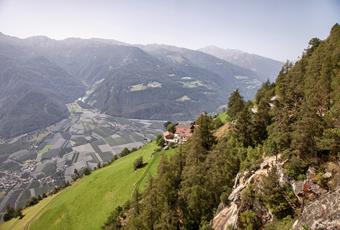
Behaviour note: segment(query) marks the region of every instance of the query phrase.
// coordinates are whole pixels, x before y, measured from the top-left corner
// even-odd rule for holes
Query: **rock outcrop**
[[[296,181],[290,179],[284,174],[283,169],[284,163],[272,156],[264,159],[258,170],[251,172],[240,173],[236,176],[234,186],[232,191],[228,198],[231,203],[227,206],[220,205],[218,211],[213,220],[213,229],[219,230],[236,229],[239,227],[239,216],[242,211],[242,201],[241,196],[242,192],[247,186],[251,184],[255,185],[255,189],[258,190],[263,177],[267,176],[269,171],[274,165],[277,169],[279,182],[282,186],[286,184],[290,184],[295,194],[299,201],[294,208],[302,209],[302,212],[293,225],[293,229],[297,230],[301,230],[306,228],[313,229],[340,230],[340,162],[334,162],[330,161],[322,165],[323,171],[317,173],[316,169],[311,167],[306,171],[306,180]],[[254,201],[255,211],[258,217],[260,217],[262,224],[270,223],[273,219],[272,213],[260,203]],[[323,178],[325,186],[320,186],[317,178]]]
[[[313,202],[304,207],[302,214],[299,218],[294,224],[292,229],[298,230],[303,229],[307,226],[312,229],[319,229],[336,230],[340,229],[340,187],[334,191],[327,193],[321,196]]]
[[[260,165],[260,169],[250,174],[249,172],[245,172],[242,174],[238,174],[235,179],[235,182],[232,193],[230,194],[228,198],[230,201],[230,205],[226,206],[219,212],[215,216],[213,220],[213,229],[220,230],[225,230],[231,227],[236,228],[237,226],[241,203],[241,194],[242,190],[246,188],[250,184],[254,182],[259,182],[263,176],[267,176],[269,171],[273,165],[279,166],[283,165],[280,163],[278,164],[277,158],[281,157],[270,156],[264,159],[263,163]],[[259,207],[259,210],[261,210],[262,216],[266,221],[270,221],[272,217],[271,213],[263,207]],[[280,182],[284,180],[282,176],[282,167],[277,167],[280,175]]]

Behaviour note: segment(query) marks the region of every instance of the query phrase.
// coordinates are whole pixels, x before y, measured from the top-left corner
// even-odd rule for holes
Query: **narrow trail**
[[[133,195],[137,190],[138,192],[141,183],[150,172],[150,169],[151,167],[154,163],[156,159],[156,152],[154,152],[151,154],[152,158],[150,162],[149,162],[145,171],[142,175],[140,179],[135,183],[133,191],[131,194],[131,199]]]

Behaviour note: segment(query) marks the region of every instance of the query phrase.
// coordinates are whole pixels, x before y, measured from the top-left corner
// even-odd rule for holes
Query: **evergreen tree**
[[[253,143],[252,138],[253,140],[252,129],[253,131],[252,122],[251,112],[250,110],[252,106],[252,105],[249,101],[238,115],[232,131],[235,138],[245,147],[247,147],[253,145]]]
[[[243,98],[240,94],[239,90],[237,89],[231,94],[229,98],[227,112],[231,119],[232,120],[236,119],[237,115],[242,111],[245,105],[245,102]]]

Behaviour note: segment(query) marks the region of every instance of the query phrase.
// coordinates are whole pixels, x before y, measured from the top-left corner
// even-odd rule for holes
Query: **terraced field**
[[[38,204],[24,211],[25,216],[22,220],[14,219],[0,226],[0,229],[96,229],[100,229],[107,217],[114,208],[125,203],[131,196],[136,186],[140,186],[141,191],[145,186],[150,176],[156,174],[159,162],[162,155],[171,156],[175,153],[174,149],[154,153],[154,149],[158,146],[153,142],[146,145],[138,151],[134,152],[127,156],[119,159],[107,167],[94,171],[91,175],[83,178],[53,197],[49,197]],[[133,163],[138,156],[143,156],[144,163],[147,163],[145,167],[136,171],[133,168]]]

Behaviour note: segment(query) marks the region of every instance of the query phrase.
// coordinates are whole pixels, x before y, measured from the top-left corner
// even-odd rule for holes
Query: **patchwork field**
[[[102,114],[94,109],[84,108],[79,105],[79,101],[68,104],[71,116],[63,120],[43,129],[8,140],[0,144],[0,192],[5,194],[0,197],[0,218],[5,213],[7,205],[16,209],[23,208],[34,197],[40,196],[51,193],[55,187],[59,187],[64,186],[66,182],[72,182],[75,170],[81,171],[87,168],[92,170],[101,165],[108,163],[125,148],[131,149],[140,147],[156,137],[155,136],[163,131],[163,121],[152,121],[112,117],[108,115]]]
[[[131,196],[136,186],[139,185],[141,190],[145,187],[150,176],[156,174],[159,162],[162,155],[171,156],[175,153],[175,149],[168,150],[154,153],[154,149],[158,146],[153,142],[146,145],[138,151],[134,152],[127,156],[119,159],[107,167],[94,171],[91,175],[83,178],[53,197],[49,197],[37,205],[24,210],[25,217],[20,220],[16,219],[0,225],[0,229],[47,229],[65,229],[100,229],[107,217],[114,208],[125,203]],[[147,163],[145,167],[136,171],[133,168],[133,163],[138,156],[143,156],[144,163]]]

